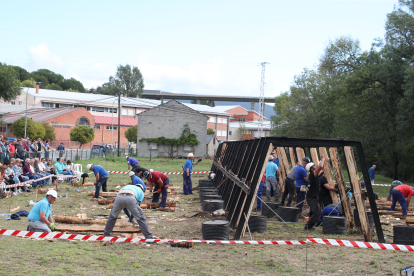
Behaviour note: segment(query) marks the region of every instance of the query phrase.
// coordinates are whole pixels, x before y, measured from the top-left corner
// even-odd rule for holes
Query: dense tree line
[[[362,141],[368,165],[376,164],[382,173],[395,179],[414,181],[414,174],[412,168],[414,164],[414,130],[412,126],[414,121],[414,1],[400,0],[397,8],[388,15],[385,28],[386,34],[384,39],[374,41],[370,50],[366,51],[361,50],[359,42],[349,37],[341,37],[329,43],[314,70],[306,69],[295,77],[289,91],[276,98],[275,111],[278,115],[272,118],[275,134],[284,134],[292,137],[315,138],[342,137]]]

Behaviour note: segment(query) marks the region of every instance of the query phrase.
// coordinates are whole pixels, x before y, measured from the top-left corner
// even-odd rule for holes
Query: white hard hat
[[[126,156],[126,159],[130,158],[128,157],[130,156]]]
[[[194,154],[193,153],[189,153],[187,157],[194,157]]]
[[[313,167],[315,164],[311,162],[307,164],[306,167],[307,172],[309,172],[312,166]]]
[[[92,164],[88,164],[87,166],[87,170],[91,170],[89,169],[94,165]]]
[[[49,190],[46,194],[46,196],[50,195],[54,197],[55,198],[57,198],[57,192],[54,190]]]
[[[150,173],[151,172],[155,171],[153,169],[149,169]]]
[[[273,159],[275,158],[271,155],[270,155],[268,160],[271,161],[275,160]]]
[[[135,174],[135,172],[134,171],[130,171],[128,175],[130,176],[134,176]]]

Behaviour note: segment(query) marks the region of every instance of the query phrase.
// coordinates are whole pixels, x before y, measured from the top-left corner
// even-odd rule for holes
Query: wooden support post
[[[13,194],[13,192],[10,188],[10,193],[9,208],[9,213],[11,213],[11,205]]]
[[[255,190],[250,192],[253,192],[253,195],[257,195],[257,192],[259,188],[262,177],[263,173],[264,174],[268,160],[268,158],[272,152],[273,148],[273,144],[271,143],[270,143],[265,160],[264,164],[262,166],[258,180]],[[248,210],[246,221],[248,221],[250,217],[255,201],[256,200],[252,200],[251,203],[251,204]],[[247,223],[243,225],[241,236],[244,236],[246,228]],[[242,212],[240,212],[236,225],[238,225],[240,218]],[[241,210],[243,210],[243,205],[242,208]]]
[[[352,209],[351,211],[350,199],[347,193],[346,192],[346,188],[345,181],[342,170],[342,165],[339,156],[337,148],[332,148],[332,146],[329,150],[331,159],[335,174],[336,180],[340,193],[341,198],[345,197],[342,201],[342,205],[345,213],[345,215],[347,218],[348,228],[352,228],[354,223],[353,214]]]
[[[36,187],[35,203],[37,202],[38,186],[38,184]]]
[[[310,151],[313,164],[314,162],[316,166],[319,166],[319,159],[318,155],[317,150],[316,148],[311,148]]]
[[[55,182],[56,186],[56,191],[58,191],[58,181],[56,178]],[[51,177],[51,179],[52,179],[52,178]],[[53,183],[52,184],[53,186]]]
[[[319,150],[320,156],[321,156],[325,157],[324,170],[325,177],[329,184],[335,186],[335,182],[333,178],[333,177],[329,160],[329,157],[326,148],[322,147],[320,147]],[[332,191],[329,191],[333,202],[335,203],[339,202],[338,196],[336,192]]]
[[[281,151],[282,161],[281,160],[280,164],[283,164],[285,168],[286,176],[286,178],[291,169],[290,165],[288,161],[287,155],[284,147],[279,147],[280,153]]]
[[[289,147],[289,151],[291,162],[292,168],[297,166],[298,164],[297,160],[296,159],[295,152],[294,154],[294,149],[291,147]]]
[[[281,153],[280,147],[279,147],[275,149],[276,153],[277,158],[278,156],[279,162],[279,180],[280,180],[278,184],[279,188],[279,195],[282,195],[284,191],[285,185],[285,181],[287,174],[283,163],[283,159]]]
[[[303,148],[296,148],[297,155],[298,159],[298,164],[301,164],[302,160],[305,156],[305,152],[304,152]]]
[[[364,202],[361,196],[361,190],[358,173],[354,155],[352,147],[346,146],[344,149],[348,167],[350,180],[354,194],[355,202],[357,207],[363,233],[365,242],[372,242],[372,236],[371,231],[369,225],[368,219]]]

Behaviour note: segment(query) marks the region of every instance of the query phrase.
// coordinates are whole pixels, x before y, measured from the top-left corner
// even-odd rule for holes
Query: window
[[[128,116],[134,116],[134,109],[128,109]]]
[[[116,113],[116,109],[114,108],[104,108],[104,112],[107,113]]]
[[[19,100],[18,105],[22,105],[22,101],[20,101]]]
[[[227,131],[225,130],[222,131],[222,136],[227,137]]]
[[[216,118],[214,117],[210,117],[209,123],[210,122],[215,123],[216,122]]]
[[[92,106],[91,111],[100,112],[105,112],[105,108],[99,107],[93,107]]]
[[[115,130],[118,128],[115,126],[106,126],[106,129],[109,130]]]
[[[229,136],[232,136],[232,131],[229,131]]]
[[[128,110],[124,108],[122,108],[122,115],[128,115]]]
[[[78,125],[84,125],[88,126],[90,125],[89,121],[86,117],[82,117],[78,119],[77,124]]]
[[[65,104],[59,104],[59,107],[62,108],[73,108],[73,105]]]
[[[11,105],[15,105],[15,101],[11,101],[10,103]]]
[[[217,130],[217,136],[222,136],[222,130]]]
[[[222,123],[222,118],[220,116],[218,119],[218,123]]]
[[[241,122],[245,122],[245,119],[243,118],[239,118],[238,121]]]
[[[227,124],[227,118],[223,118],[223,123],[226,124]]]
[[[94,125],[96,126],[91,127],[94,129],[100,129],[100,126]]]
[[[53,103],[42,102],[41,105],[42,107],[49,108],[55,108],[55,104]]]
[[[152,143],[151,141],[150,145],[150,149],[155,150],[157,149],[157,145],[159,144],[155,143]]]

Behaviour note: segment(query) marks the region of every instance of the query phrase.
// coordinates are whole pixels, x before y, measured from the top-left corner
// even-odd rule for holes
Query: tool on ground
[[[81,175],[82,179],[82,184],[83,186],[85,182],[85,178],[90,176],[89,175],[88,173],[84,173]]]

